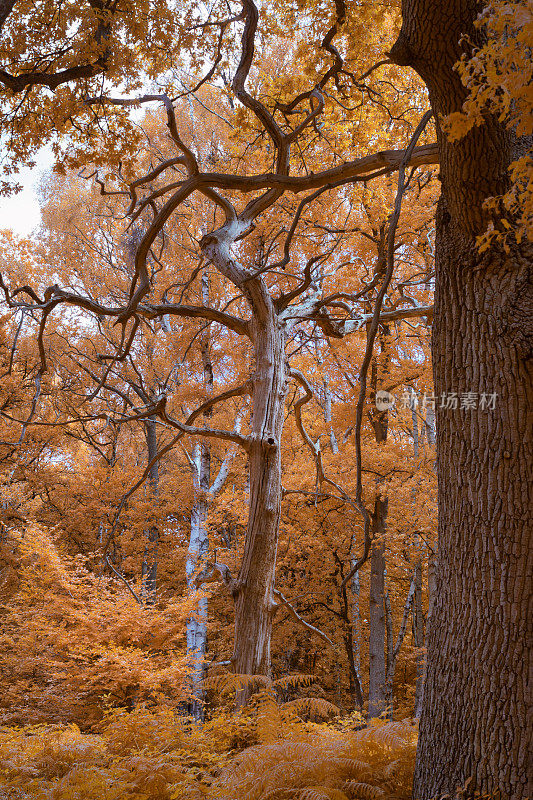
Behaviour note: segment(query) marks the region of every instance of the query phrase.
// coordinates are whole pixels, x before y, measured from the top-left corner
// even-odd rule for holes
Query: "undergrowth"
[[[253,705],[236,714],[219,711],[208,721],[201,725],[170,710],[152,711],[140,708],[132,712],[114,711],[108,714],[97,733],[84,734],[75,726],[40,726],[0,729],[0,799],[5,800],[263,800],[372,800],[376,798],[407,800],[410,796],[417,730],[409,721],[381,723],[357,731],[358,719],[324,723],[303,722],[292,710],[278,706],[269,694],[256,697]]]

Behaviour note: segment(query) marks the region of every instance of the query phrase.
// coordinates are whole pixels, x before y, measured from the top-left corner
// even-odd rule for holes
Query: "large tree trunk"
[[[528,716],[527,682],[530,664],[532,611],[528,604],[533,553],[530,546],[532,433],[531,421],[533,314],[530,243],[517,246],[507,255],[496,247],[480,256],[474,239],[485,227],[482,200],[505,190],[507,166],[512,156],[512,138],[493,118],[454,145],[440,135],[442,193],[437,218],[435,319],[432,343],[436,397],[457,392],[459,408],[437,408],[437,465],[439,484],[439,546],[436,595],[428,642],[428,663],[413,796],[422,800],[454,792],[471,778],[467,794],[489,793],[511,800],[533,797],[533,780],[528,752],[533,725]],[[472,25],[479,4],[471,0],[435,3],[430,0],[405,0],[403,29],[391,55],[397,63],[413,66],[425,80],[436,116],[460,109],[465,93],[453,68],[461,53],[460,38],[465,33],[475,41],[477,34]],[[478,409],[468,410],[460,408],[461,393],[477,392]]]
[[[270,670],[270,644],[274,603],[273,591],[281,502],[281,439],[284,417],[284,404],[287,378],[283,331],[270,298],[265,298],[263,313],[253,315],[253,338],[255,353],[255,372],[253,376],[251,429],[251,443],[249,455],[250,487],[250,506],[244,553],[236,585],[234,671],[241,674],[268,674]]]
[[[446,236],[441,241],[440,280],[437,296],[438,315],[434,335],[435,387],[438,395],[452,391],[497,394],[494,410],[437,410],[437,457],[439,484],[439,547],[436,597],[428,643],[428,662],[415,793],[416,797],[429,798],[462,784],[473,775],[472,787],[484,792],[500,790],[507,800],[530,797],[533,786],[527,787],[527,743],[532,725],[526,721],[527,679],[533,615],[528,607],[532,569],[530,541],[531,486],[528,473],[531,463],[531,416],[527,422],[527,397],[531,398],[531,378],[519,343],[505,327],[511,324],[512,305],[519,300],[526,260],[497,257],[480,259],[472,248],[461,248],[463,236]]]

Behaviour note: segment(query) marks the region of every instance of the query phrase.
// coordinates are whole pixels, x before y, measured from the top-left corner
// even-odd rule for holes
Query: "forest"
[[[39,178],[40,225],[24,236],[0,221],[0,800],[533,800],[531,653],[532,640],[533,284],[533,0],[196,0],[0,0],[0,194],[8,201],[23,189],[21,175],[44,155],[50,165]]]

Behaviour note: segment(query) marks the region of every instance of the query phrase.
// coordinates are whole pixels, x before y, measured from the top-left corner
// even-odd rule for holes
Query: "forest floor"
[[[169,710],[151,711],[142,708],[133,712],[115,711],[107,715],[99,733],[82,733],[77,726],[38,726],[0,729],[0,800],[6,800],[201,800],[209,797],[224,800],[346,800],[383,798],[410,799],[418,727],[410,720],[375,724],[356,731],[353,717],[327,724],[283,719],[276,705],[266,703],[254,713],[217,713],[203,725],[179,716]]]

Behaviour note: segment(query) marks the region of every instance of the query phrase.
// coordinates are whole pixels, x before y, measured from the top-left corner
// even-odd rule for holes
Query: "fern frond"
[[[379,787],[366,783],[354,781],[349,781],[343,785],[343,789],[350,799],[351,800],[377,800],[386,797],[386,792]]]
[[[298,796],[298,800],[349,800],[346,794],[341,790],[330,787],[313,786],[302,790]]]
[[[382,769],[381,774],[385,780],[389,780],[394,777],[401,767],[401,763],[398,759],[393,761],[388,764]]]
[[[255,700],[257,707],[257,735],[258,739],[261,744],[272,744],[279,736],[282,725],[282,720],[279,707],[272,692],[263,692],[255,696]]]
[[[328,701],[321,698],[305,697],[289,701],[283,704],[282,708],[292,710],[302,718],[309,719],[316,721],[320,721],[327,720],[334,716],[338,715],[340,712],[338,707]]]
[[[360,742],[372,742],[390,748],[391,750],[400,749],[410,744],[416,740],[417,734],[417,726],[408,720],[400,720],[400,721],[384,723],[377,720],[367,728],[357,732],[352,738]]]
[[[317,680],[316,676],[309,674],[295,674],[282,677],[272,682],[273,687],[281,691],[285,691],[290,688],[295,688],[303,686],[308,686],[316,682]]]
[[[372,769],[369,763],[361,761],[357,759],[345,758],[336,758],[331,761],[332,766],[339,775],[339,776],[347,779],[364,781],[372,775]]]
[[[262,675],[251,675],[232,673],[223,673],[219,675],[210,676],[204,680],[204,685],[205,689],[212,691],[222,697],[247,689],[252,691],[260,687],[264,687],[270,685],[270,679]]]

